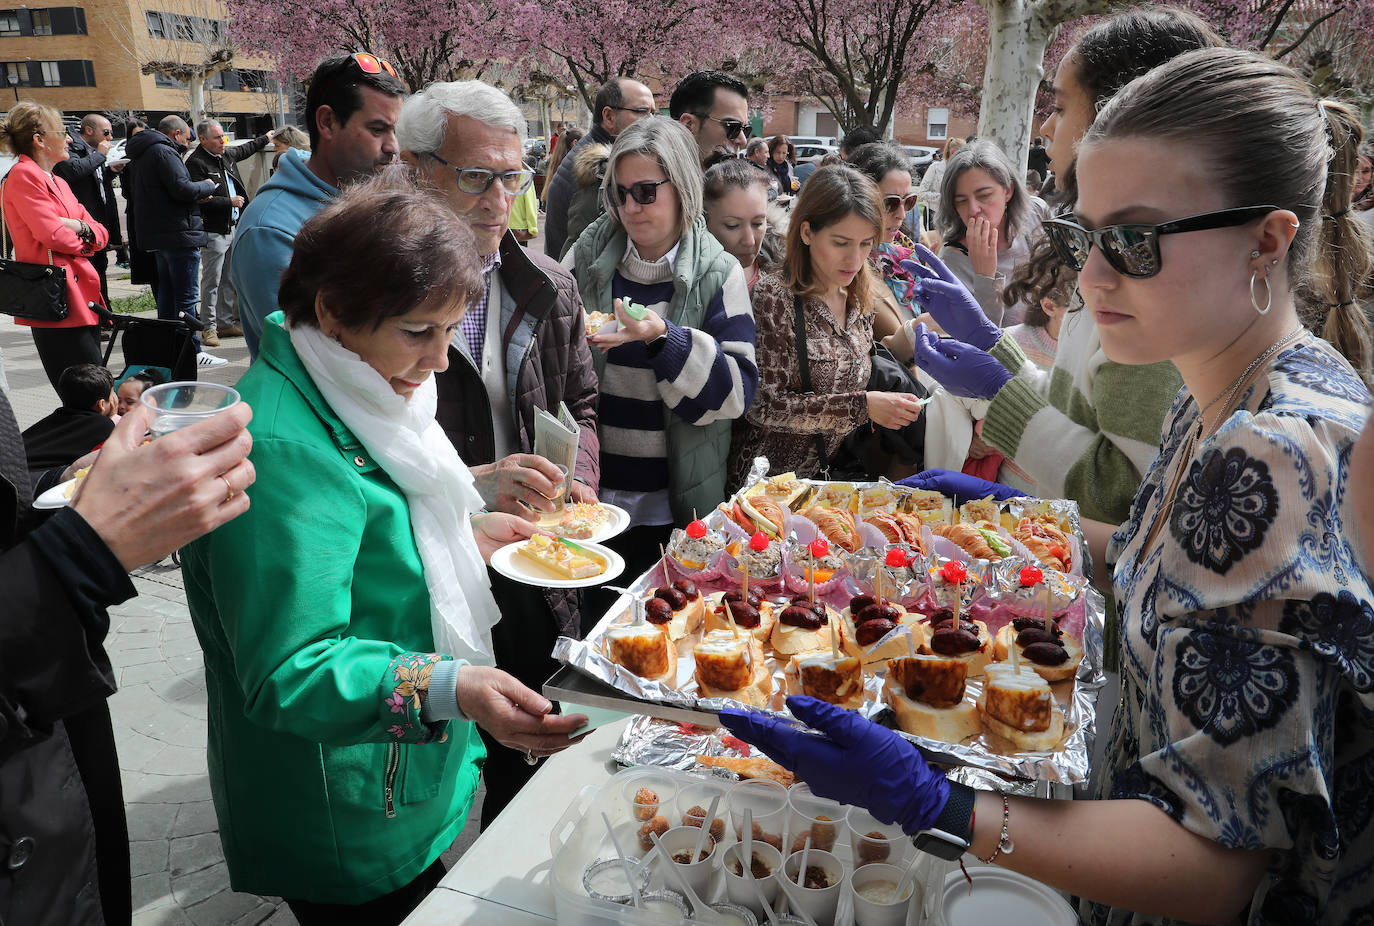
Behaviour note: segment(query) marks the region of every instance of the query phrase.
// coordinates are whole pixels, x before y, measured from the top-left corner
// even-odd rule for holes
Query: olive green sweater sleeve
[[[1114,524],[1124,523],[1143,476],[1157,453],[1165,416],[1183,383],[1171,363],[1131,366],[1112,362],[1103,354],[1096,324],[1086,311],[1077,311],[1065,318],[1054,367],[1047,376],[1028,360],[1014,338],[1002,337],[990,352],[1015,375],[990,403],[981,437],[1036,480],[1040,496],[1069,498],[1078,502],[1082,516]]]

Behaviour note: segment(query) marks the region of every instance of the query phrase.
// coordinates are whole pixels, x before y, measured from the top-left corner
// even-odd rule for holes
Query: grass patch
[[[156,311],[156,302],[150,291],[136,296],[115,299],[111,300],[111,312],[118,314],[141,314]]]

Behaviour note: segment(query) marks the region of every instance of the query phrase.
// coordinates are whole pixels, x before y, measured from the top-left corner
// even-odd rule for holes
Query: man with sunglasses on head
[[[123,168],[123,162],[117,167],[107,163],[107,155],[113,146],[111,122],[101,114],[91,113],[82,118],[79,132],[69,131],[69,158],[53,166],[53,173],[65,180],[82,206],[109,231],[110,239],[106,248],[91,255],[89,261],[99,276],[101,292],[107,305],[109,301],[106,275],[109,251],[123,246],[113,184],[114,174]]]
[[[389,63],[365,52],[323,60],[310,79],[306,102],[306,121],[311,143],[309,158],[295,148],[283,152],[276,171],[243,212],[234,235],[230,259],[230,278],[237,295],[240,321],[251,357],[256,358],[264,318],[277,310],[277,294],[282,274],[289,262],[295,238],[301,226],[334,198],[345,185],[371,176],[394,161],[397,151],[395,126],[407,88]]]
[[[695,72],[684,77],[675,87],[670,102],[670,116],[685,125],[695,138],[699,151],[699,158],[703,163],[716,152],[734,154],[743,149],[751,132],[748,111],[748,88],[739,79],[719,71],[708,70]]]
[[[569,223],[569,208],[577,186],[575,164],[582,150],[593,145],[609,146],[621,132],[631,124],[656,112],[656,103],[652,91],[642,83],[627,77],[617,77],[611,79],[599,89],[594,101],[594,115],[592,129],[564,157],[553,177],[548,179],[549,188],[546,200],[545,254],[556,259],[561,257],[564,252],[599,212],[572,229]],[[593,191],[593,199],[600,199]]]
[[[548,509],[563,476],[552,462],[533,454],[536,415],[542,410],[556,416],[564,404],[580,427],[578,452],[567,495],[572,502],[596,502],[600,471],[596,411],[597,381],[584,331],[584,311],[572,276],[552,259],[522,247],[508,228],[512,204],[533,180],[521,157],[526,124],[523,113],[505,94],[480,80],[432,84],[406,101],[396,128],[402,158],[473,230],[487,286],[470,305],[449,348],[447,369],[436,373],[438,396],[436,418],[472,472],[487,508],[533,519]],[[558,635],[579,636],[581,599],[577,590],[538,588],[513,582],[489,570],[493,594],[504,617],[492,630],[496,665],[537,691],[558,667],[550,654]],[[489,824],[534,773],[538,762],[481,731],[488,750],[482,826]],[[546,732],[559,718],[529,716],[530,732]]]

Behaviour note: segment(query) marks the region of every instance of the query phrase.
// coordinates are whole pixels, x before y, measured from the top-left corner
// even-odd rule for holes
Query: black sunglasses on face
[[[909,212],[913,211],[916,207],[918,202],[918,195],[914,193],[903,197],[895,195],[887,195],[883,197],[882,202],[885,211],[892,214],[896,214],[900,209]]]
[[[1043,226],[1060,259],[1076,272],[1083,270],[1092,247],[1096,246],[1113,269],[1126,276],[1134,278],[1148,278],[1158,274],[1162,266],[1158,239],[1163,235],[1235,227],[1251,222],[1281,207],[1272,205],[1234,208],[1196,215],[1157,225],[1141,224],[1121,224],[1090,230],[1066,219],[1051,219],[1043,221]]]
[[[671,182],[668,178],[657,182],[644,181],[638,182],[627,187],[617,184],[611,192],[612,203],[618,207],[626,205],[627,197],[631,198],[640,205],[646,206],[656,202],[658,187]]]
[[[736,119],[730,118],[721,119],[705,114],[699,114],[699,118],[715,122],[721,125],[726,138],[732,139],[739,135],[746,139],[752,136],[752,127]]]

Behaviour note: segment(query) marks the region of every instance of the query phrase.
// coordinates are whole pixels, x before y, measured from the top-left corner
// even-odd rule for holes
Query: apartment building
[[[222,5],[214,0],[87,0],[79,5],[4,7],[4,0],[0,2],[0,99],[28,98],[57,107],[70,117],[98,111],[119,115],[137,113],[153,121],[170,112],[186,114],[192,104],[187,85],[164,73],[144,74],[141,67],[151,61],[198,63],[224,47],[225,17]],[[205,83],[205,109],[222,120],[227,131],[242,137],[270,128],[281,103],[265,60],[234,55],[233,66],[211,76]]]

